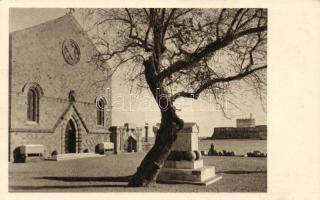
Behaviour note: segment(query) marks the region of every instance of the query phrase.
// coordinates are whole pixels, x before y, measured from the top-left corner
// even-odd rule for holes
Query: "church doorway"
[[[76,131],[77,133],[75,123],[74,124],[73,120],[69,120],[69,121],[66,128],[65,137],[65,153],[76,153],[77,146],[76,143],[76,135],[77,137]]]
[[[132,151],[137,152],[137,141],[131,136],[129,136],[127,141],[128,143],[127,151],[130,152],[134,152]]]

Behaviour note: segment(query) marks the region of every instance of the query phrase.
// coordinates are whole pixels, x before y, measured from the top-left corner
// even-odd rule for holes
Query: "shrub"
[[[86,149],[82,152],[87,153],[91,152],[88,150],[90,149]]]
[[[51,154],[52,157],[58,155],[58,153],[55,149]]]

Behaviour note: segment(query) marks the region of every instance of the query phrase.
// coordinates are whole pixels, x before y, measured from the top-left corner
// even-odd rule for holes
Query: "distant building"
[[[236,119],[236,127],[240,128],[247,127],[254,127],[255,125],[255,120],[256,119],[252,118],[252,114],[250,114],[250,118]]]
[[[255,125],[255,119],[251,118],[245,118],[243,119],[236,119],[236,127],[240,128],[245,127],[254,127]]]
[[[256,126],[255,123],[255,119],[250,116],[250,118],[240,119],[236,119],[236,127],[218,127],[214,128],[214,132],[212,136],[212,139],[267,139],[267,125],[262,125]]]
[[[110,127],[111,134],[110,139],[110,141],[114,143],[115,147],[115,153],[118,154],[122,152],[139,152],[143,150],[143,140],[142,142],[143,136],[143,128],[130,123],[125,123],[124,126],[114,126]]]

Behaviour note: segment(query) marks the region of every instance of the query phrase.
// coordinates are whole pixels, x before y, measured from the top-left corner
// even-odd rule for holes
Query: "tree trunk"
[[[169,119],[165,119],[167,120],[162,120],[160,127],[157,133],[155,143],[151,149],[147,154],[141,163],[136,172],[133,176],[128,185],[134,187],[148,186],[150,182],[154,181],[159,171],[163,165],[170,153],[171,147],[176,138],[177,134],[176,133],[180,130],[175,123],[171,123],[173,122]]]
[[[178,117],[172,103],[169,99],[162,98],[158,99],[157,92],[161,91],[161,95],[167,94],[161,84],[156,82],[156,71],[154,67],[154,62],[150,59],[144,62],[145,68],[145,74],[147,82],[151,91],[161,111],[161,123],[158,131],[156,137],[155,142],[153,146],[147,154],[141,163],[136,172],[131,179],[128,185],[132,187],[139,187],[148,186],[150,182],[154,181],[159,171],[163,165],[170,153],[172,144],[176,140],[177,136],[177,132],[182,129],[184,124],[183,120]],[[161,109],[162,107],[159,105],[167,105],[165,109]]]

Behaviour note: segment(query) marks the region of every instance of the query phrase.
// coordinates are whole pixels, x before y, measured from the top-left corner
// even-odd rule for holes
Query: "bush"
[[[247,156],[250,157],[267,157],[267,154],[265,154],[257,150],[256,150],[252,152],[247,152]]]
[[[51,154],[52,157],[58,155],[58,153],[55,149]]]
[[[86,149],[82,152],[87,153],[91,152],[88,150],[90,149]]]

